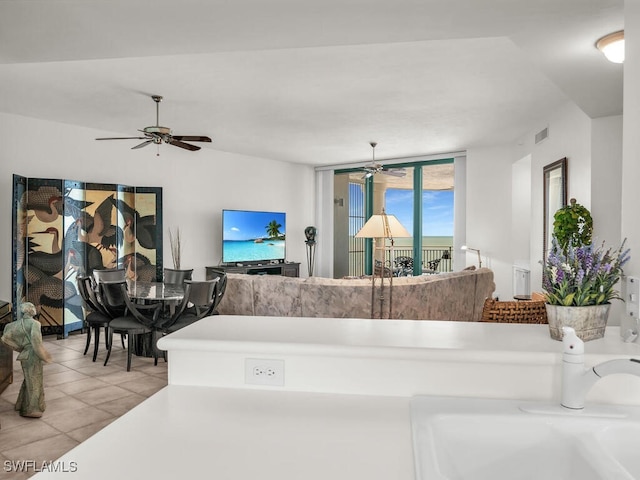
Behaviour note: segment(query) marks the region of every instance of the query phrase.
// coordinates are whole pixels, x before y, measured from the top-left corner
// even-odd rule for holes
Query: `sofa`
[[[370,278],[338,279],[317,277],[299,278],[270,275],[231,274],[227,276],[226,292],[218,308],[219,314],[269,316],[347,318],[371,318],[372,290]],[[495,289],[492,270],[485,268],[474,270],[410,277],[394,277],[391,314],[392,319],[480,321],[485,299],[492,296]],[[384,279],[385,288],[382,308],[383,318],[389,318],[389,278]],[[380,318],[379,278],[377,278],[374,300],[374,318]]]

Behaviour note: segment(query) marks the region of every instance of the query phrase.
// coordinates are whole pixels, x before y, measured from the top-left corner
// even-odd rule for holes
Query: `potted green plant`
[[[543,269],[542,285],[546,295],[546,307],[551,337],[557,340],[562,340],[562,326],[572,326],[583,342],[603,337],[606,325],[611,301],[620,297],[616,287],[623,273],[623,267],[630,257],[629,249],[625,249],[626,238],[617,250],[605,249],[604,243],[598,248],[591,243],[575,247],[570,243],[563,249],[555,235],[552,240],[552,246]]]
[[[575,198],[572,198],[569,204],[557,210],[554,215],[553,234],[561,248],[565,250],[570,246],[575,247],[573,248],[591,244],[593,228],[593,221],[589,210],[584,206],[577,203]]]

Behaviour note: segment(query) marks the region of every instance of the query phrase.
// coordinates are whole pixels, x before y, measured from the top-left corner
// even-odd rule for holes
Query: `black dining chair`
[[[124,268],[114,268],[112,269],[94,269],[93,273],[96,283],[103,281],[124,281],[126,278],[126,272]]]
[[[208,277],[211,279],[217,279],[218,281],[217,289],[216,293],[216,297],[213,308],[210,315],[217,315],[218,313],[217,309],[224,295],[226,290],[227,280],[227,275],[224,271],[212,268],[208,268]]]
[[[99,346],[100,332],[103,327],[105,331],[105,347],[109,349],[108,340],[108,325],[112,318],[100,303],[94,289],[93,278],[86,276],[78,276],[76,279],[79,293],[84,303],[85,311],[84,320],[87,330],[87,337],[84,355],[88,353],[93,330],[94,342],[93,362],[96,361]]]
[[[161,331],[166,334],[174,332],[191,324],[207,316],[211,316],[216,305],[217,294],[220,282],[218,278],[214,280],[196,281],[187,280],[184,282],[185,288],[185,294],[183,299],[176,309],[173,315],[161,325]]]
[[[193,269],[188,269],[182,270],[176,269],[164,268],[163,275],[163,282],[167,284],[171,284],[182,285],[185,280],[192,280]]]
[[[156,329],[162,305],[158,303],[147,305],[136,305],[128,296],[126,281],[105,281],[98,284],[101,297],[106,310],[115,316],[109,323],[109,335],[107,355],[104,364],[106,366],[111,355],[113,332],[127,332],[127,371],[131,370],[131,358],[135,347],[134,342],[137,335],[152,334],[152,352],[157,365],[157,349],[155,345]],[[123,313],[118,315],[118,311]]]

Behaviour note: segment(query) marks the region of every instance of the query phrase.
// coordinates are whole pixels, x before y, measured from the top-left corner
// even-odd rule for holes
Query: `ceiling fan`
[[[160,126],[159,121],[159,105],[163,98],[162,96],[154,95],[151,97],[156,103],[156,125],[146,127],[140,131],[145,136],[129,137],[116,137],[96,138],[96,140],[113,140],[134,139],[145,140],[131,149],[138,149],[144,147],[153,143],[159,145],[163,143],[176,146],[187,150],[194,151],[200,150],[201,147],[184,142],[212,142],[211,138],[204,136],[198,136],[172,135],[171,128]]]
[[[380,173],[391,176],[402,177],[406,176],[406,172],[404,168],[389,168],[379,163],[375,162],[375,148],[378,144],[375,142],[370,142],[372,149],[373,158],[371,163],[361,168],[366,172],[362,178],[365,179],[370,177],[378,173]]]

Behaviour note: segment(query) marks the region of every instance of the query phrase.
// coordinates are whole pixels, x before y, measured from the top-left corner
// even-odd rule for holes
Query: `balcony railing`
[[[422,250],[422,269],[423,273],[435,273],[448,272],[452,271],[453,259],[453,248],[450,246],[431,246]],[[365,274],[364,267],[364,250],[354,250],[349,253],[349,276],[360,276]],[[387,260],[387,267],[398,267],[396,260],[400,257],[405,257],[412,258],[413,254],[413,249],[409,248],[394,248],[394,258]],[[387,251],[387,256],[391,253]]]

